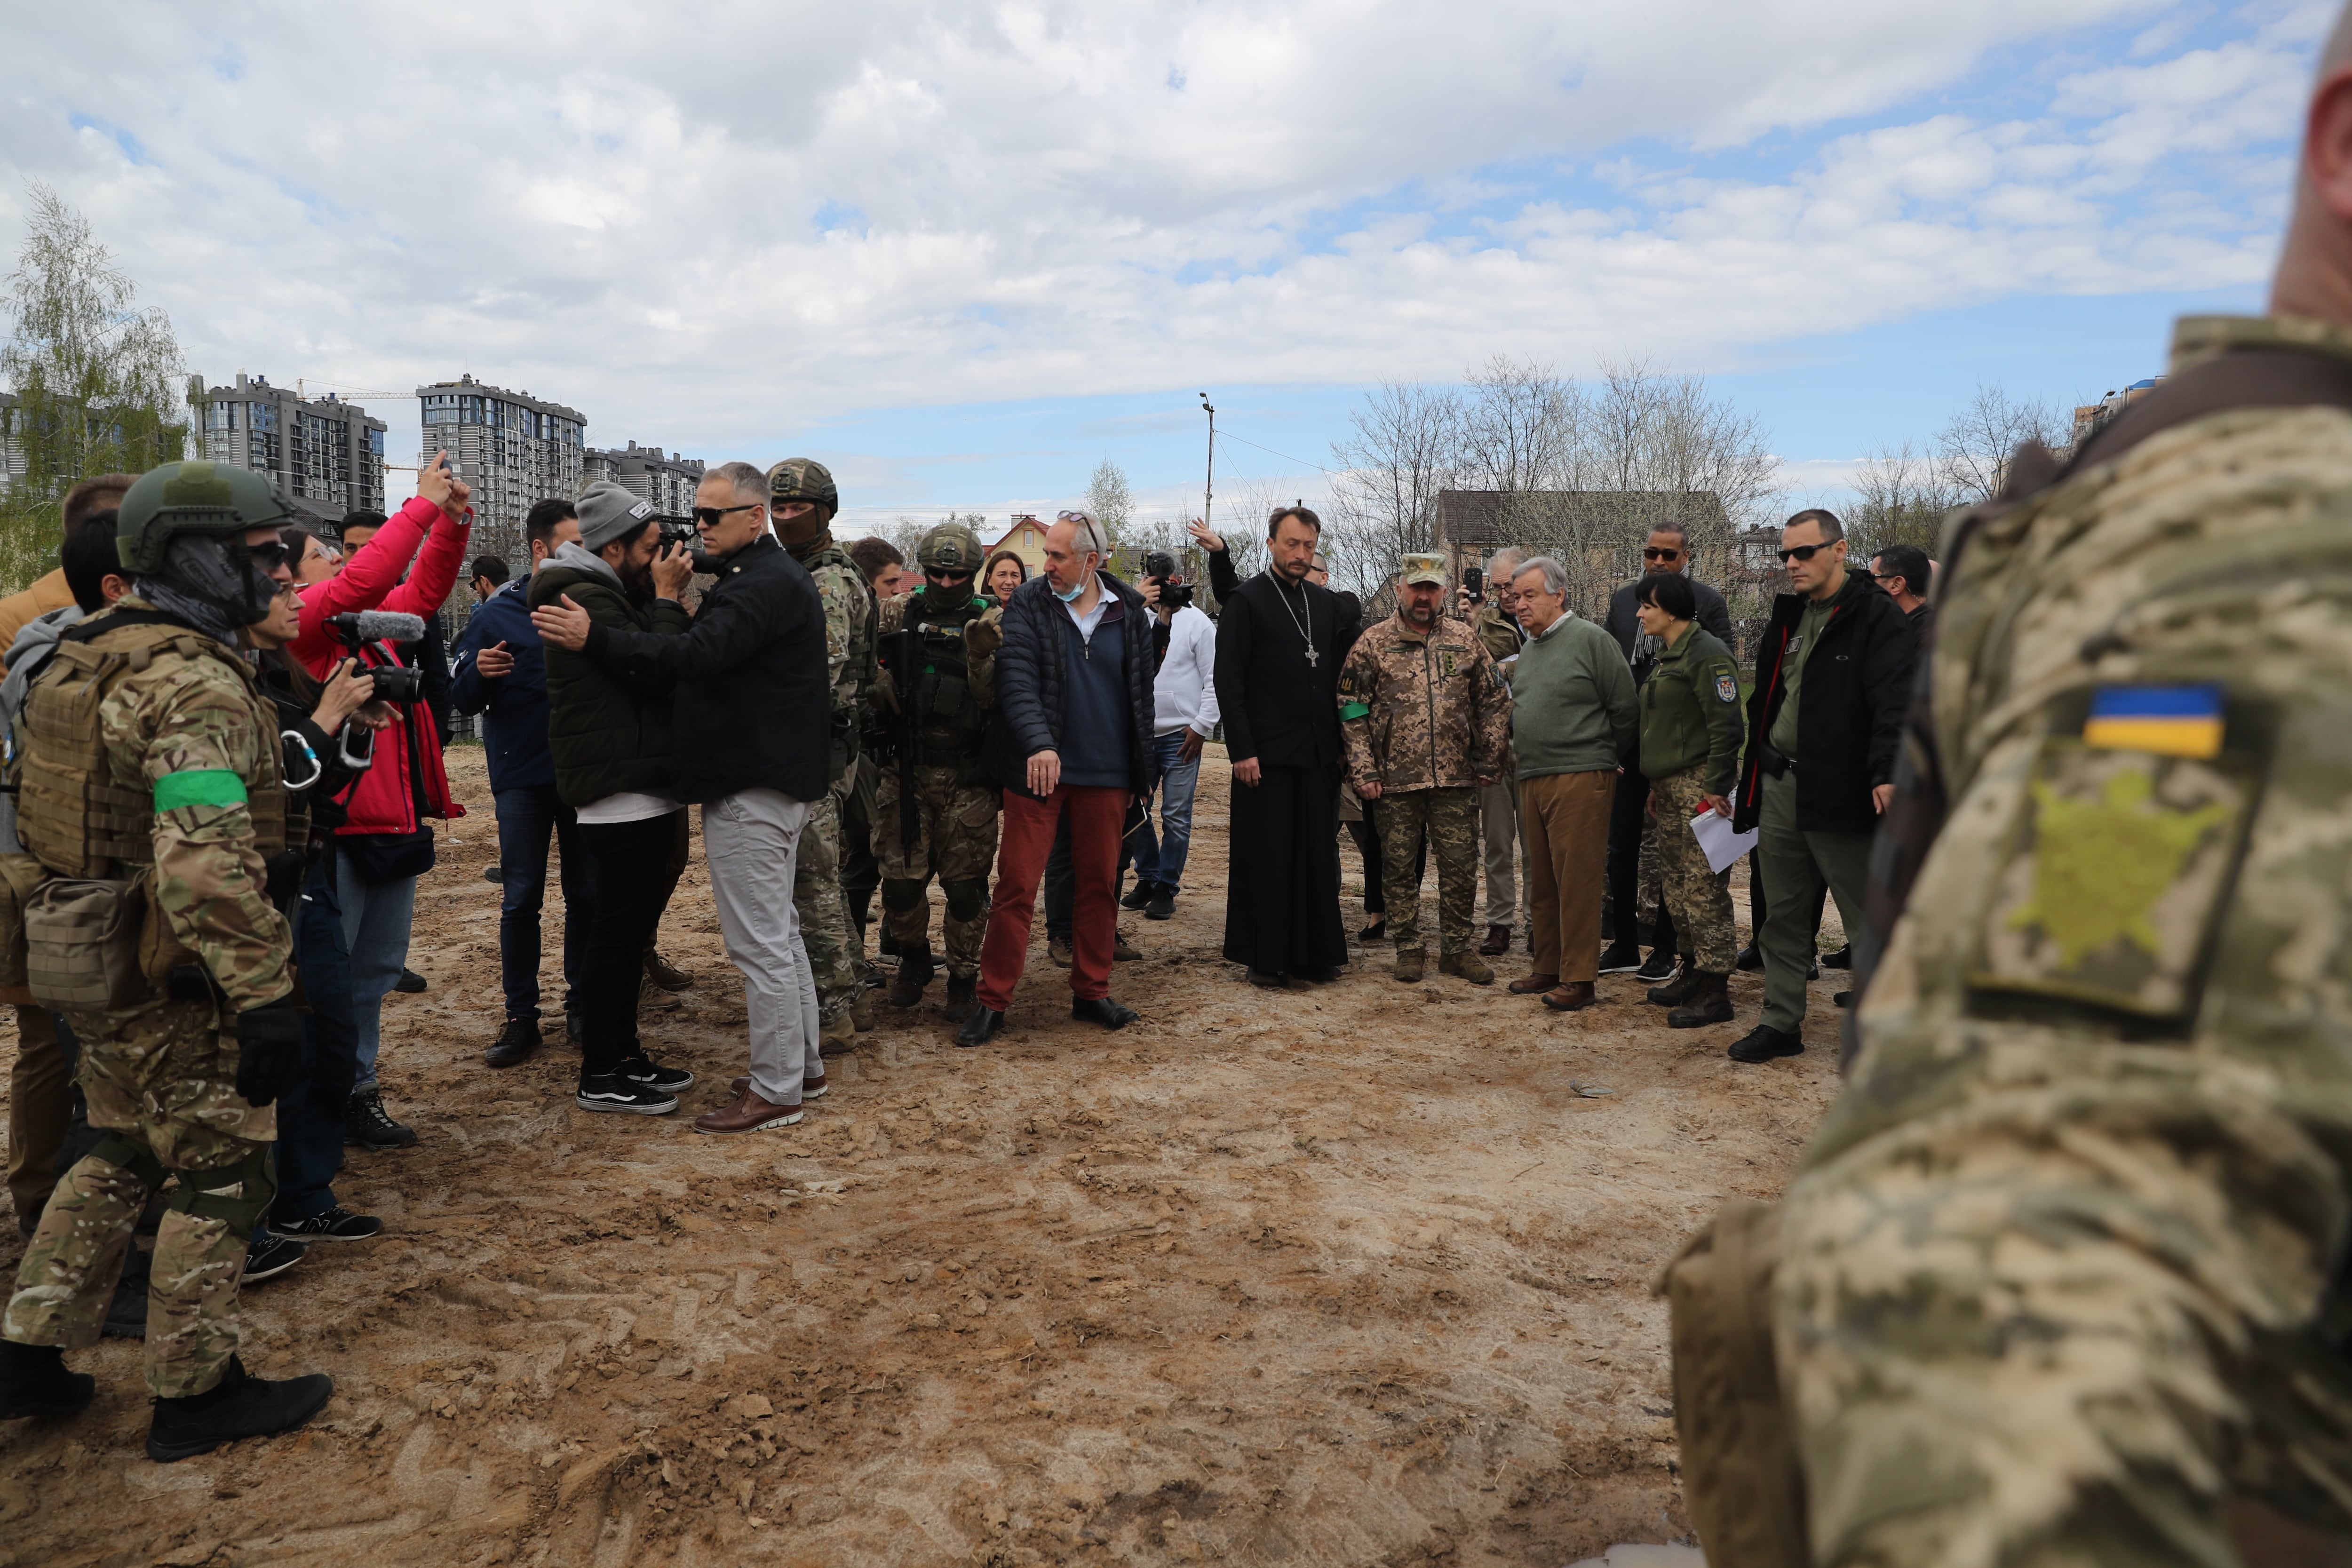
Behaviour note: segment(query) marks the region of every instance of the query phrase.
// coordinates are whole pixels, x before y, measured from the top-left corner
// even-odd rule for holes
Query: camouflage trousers
[[[1636,908],[1643,924],[1649,924],[1656,912],[1670,910],[1665,889],[1665,868],[1662,854],[1660,823],[1657,818],[1645,816],[1637,864]]]
[[[169,1175],[181,1186],[159,1226],[152,1261],[144,1357],[148,1386],[158,1398],[202,1394],[218,1382],[239,1342],[236,1300],[249,1235],[276,1190],[268,1155],[276,1135],[276,1110],[252,1108],[234,1089],[236,1047],[209,1003],[170,1002],[126,1013],[66,1015],[81,1046],[79,1077],[92,1126],[112,1134],[68,1171],[54,1192],[23,1259],[0,1332],[16,1342],[80,1350],[96,1343],[132,1233],[150,1194]]]
[[[862,946],[855,937],[843,889],[840,816],[835,797],[830,794],[810,803],[808,816],[798,841],[793,900],[818,995],[820,1020],[830,1025],[846,1015],[863,984],[857,962]]]
[[[1729,974],[1737,954],[1736,927],[1728,889],[1730,868],[1719,874],[1712,871],[1691,825],[1706,793],[1702,769],[1693,768],[1650,782],[1654,809],[1654,829],[1663,904],[1674,922],[1679,949],[1699,972]]]
[[[1372,803],[1383,851],[1382,889],[1387,903],[1387,921],[1393,943],[1400,950],[1422,946],[1419,919],[1419,876],[1414,855],[1424,828],[1437,872],[1440,954],[1456,955],[1469,951],[1481,857],[1478,792],[1474,788],[1440,788],[1383,795]]]
[[[956,767],[923,766],[915,770],[917,834],[911,846],[902,842],[900,776],[894,764],[881,767],[873,816],[875,854],[882,870],[885,910],[892,933],[904,950],[914,944],[928,944],[929,916],[927,889],[931,876],[938,876],[949,905],[941,924],[948,974],[958,979],[976,977],[988,920],[987,885],[998,848],[1003,806],[1001,791],[992,784],[958,784]]]

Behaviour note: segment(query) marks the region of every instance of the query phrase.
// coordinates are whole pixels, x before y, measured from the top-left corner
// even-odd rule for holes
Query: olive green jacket
[[[1710,794],[1727,795],[1736,783],[1745,726],[1737,667],[1733,656],[1720,640],[1693,621],[1677,642],[1659,654],[1651,677],[1640,689],[1640,757],[1644,775],[1653,781],[1696,767],[1703,767],[1705,785]]]

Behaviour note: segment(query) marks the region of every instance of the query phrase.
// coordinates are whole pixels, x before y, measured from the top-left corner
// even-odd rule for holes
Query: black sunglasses
[[[972,572],[926,568],[925,575],[932,581],[951,584],[970,581],[973,575]]]
[[[1830,547],[1830,543],[1815,543],[1780,549],[1777,552],[1780,561],[1784,564],[1793,558],[1801,561],[1810,561],[1815,553]]]
[[[293,550],[282,540],[245,546],[248,557],[267,574],[274,572],[282,565],[288,565],[294,558]]]
[[[716,527],[728,514],[737,511],[753,509],[763,503],[743,503],[740,505],[725,508],[696,507],[692,509],[692,514],[697,525],[706,527]]]
[[[1644,559],[1651,561],[1676,559],[1684,553],[1684,550],[1680,548],[1664,549],[1646,547],[1641,552]]]

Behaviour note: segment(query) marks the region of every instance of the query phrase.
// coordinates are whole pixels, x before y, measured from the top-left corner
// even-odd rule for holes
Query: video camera
[[[659,549],[665,552],[673,546],[683,548],[690,553],[699,553],[701,545],[698,532],[691,521],[668,519],[663,519],[657,524]]]
[[[1160,601],[1171,614],[1192,605],[1194,588],[1176,579],[1177,563],[1173,553],[1164,551],[1153,551],[1146,553],[1143,563],[1145,580],[1158,580],[1160,585]]]
[[[423,700],[423,677],[420,669],[400,664],[388,644],[414,644],[425,637],[425,621],[417,616],[393,612],[367,611],[330,616],[329,625],[338,642],[354,657],[373,647],[386,662],[364,668],[373,683],[376,699],[411,705]]]

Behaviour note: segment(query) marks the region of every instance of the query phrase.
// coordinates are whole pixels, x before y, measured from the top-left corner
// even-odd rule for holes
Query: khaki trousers
[[[1618,776],[1614,769],[1523,778],[1520,783],[1520,817],[1527,852],[1535,973],[1554,975],[1563,984],[1597,981],[1602,893],[1606,879],[1610,816]]]

